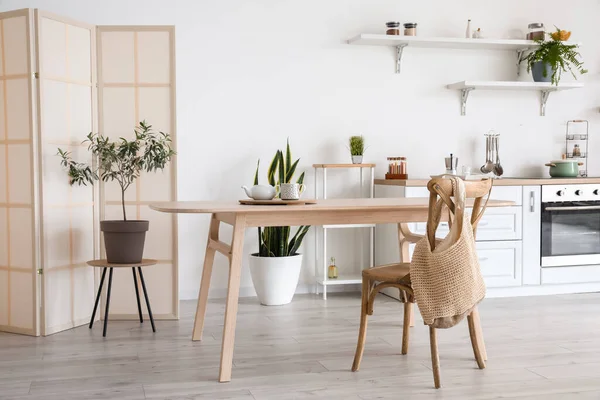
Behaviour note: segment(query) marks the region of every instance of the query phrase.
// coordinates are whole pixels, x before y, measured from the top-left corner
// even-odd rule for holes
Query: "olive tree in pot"
[[[290,239],[291,227],[287,226],[258,228],[258,238],[259,252],[250,255],[250,268],[253,284],[261,305],[283,305],[291,302],[298,283],[302,264],[302,255],[297,252],[305,236],[309,230],[309,226],[300,226]],[[268,169],[268,182],[272,187],[283,183],[291,183],[299,160],[293,162],[288,140],[285,156],[283,152],[278,150]],[[254,185],[259,185],[259,163],[258,163],[254,179]],[[302,172],[296,183],[302,184],[306,173]]]
[[[527,64],[527,72],[531,72],[534,82],[550,82],[554,85],[558,85],[561,79],[563,72],[570,72],[573,77],[577,79],[576,72],[582,75],[588,72],[583,66],[581,59],[581,55],[578,50],[579,46],[576,44],[568,44],[565,42],[569,39],[571,32],[558,29],[549,35],[551,40],[535,40],[539,47],[527,55],[524,59]]]
[[[171,147],[171,139],[169,134],[154,131],[150,125],[143,121],[134,129],[136,138],[130,141],[123,138],[113,141],[97,133],[89,133],[84,143],[88,143],[88,149],[94,157],[93,165],[78,162],[73,160],[70,152],[58,148],[58,154],[61,158],[61,163],[67,170],[71,185],[77,184],[82,185],[92,184],[99,179],[104,182],[115,181],[119,184],[121,190],[122,220],[107,220],[99,222],[103,233],[107,259],[108,263],[137,263],[142,261],[146,231],[149,227],[149,220],[128,220],[125,205],[125,192],[140,175],[142,171],[150,172],[163,169],[175,154]]]

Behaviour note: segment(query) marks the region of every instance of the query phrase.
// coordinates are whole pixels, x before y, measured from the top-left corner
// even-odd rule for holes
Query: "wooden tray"
[[[286,200],[279,199],[265,200],[242,199],[244,200],[239,200],[239,203],[245,205],[297,205],[316,204],[318,200],[312,199]]]

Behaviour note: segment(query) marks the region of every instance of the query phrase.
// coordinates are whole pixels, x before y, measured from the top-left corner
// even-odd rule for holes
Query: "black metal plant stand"
[[[142,267],[153,265],[157,264],[157,260],[147,259],[143,259],[142,262],[133,264],[113,264],[109,263],[105,260],[94,260],[86,262],[89,266],[103,268],[101,279],[89,325],[89,328],[92,329],[96,313],[98,307],[107,271],[109,269],[109,273],[106,302],[103,331],[103,337],[106,336],[109,311],[112,284],[113,272],[113,268],[131,268],[132,270],[137,302],[140,323],[143,323],[143,319],[142,310],[136,274],[136,267],[139,276],[153,332],[156,332],[155,325],[145,282],[142,271]]]

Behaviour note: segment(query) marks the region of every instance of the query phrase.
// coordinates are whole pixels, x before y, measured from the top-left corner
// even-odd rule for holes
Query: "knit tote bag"
[[[476,251],[473,231],[469,216],[465,212],[466,196],[464,182],[456,177],[453,181],[455,209],[454,218],[451,218],[450,231],[446,238],[440,241],[432,252],[427,235],[416,244],[411,262],[410,271],[411,280],[415,298],[425,324],[437,328],[449,328],[459,323],[485,296],[486,291]],[[440,221],[444,205],[442,200],[438,198],[435,211],[427,224],[427,228],[434,236]]]

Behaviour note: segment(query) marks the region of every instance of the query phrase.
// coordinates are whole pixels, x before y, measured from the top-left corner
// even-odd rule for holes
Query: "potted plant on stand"
[[[563,72],[570,72],[575,79],[577,79],[576,72],[580,74],[584,74],[588,72],[583,66],[577,44],[567,44],[566,42],[572,33],[557,28],[556,32],[549,34],[551,40],[535,40],[539,47],[527,55],[524,59],[527,63],[527,71],[532,73],[533,80],[536,82],[550,82],[554,85],[558,85]]]
[[[104,235],[104,240],[107,259],[108,263],[137,263],[142,261],[146,231],[149,227],[149,220],[128,220],[125,205],[125,192],[140,175],[143,170],[149,172],[163,169],[175,154],[171,147],[171,137],[166,133],[153,131],[152,126],[143,121],[135,129],[135,139],[129,141],[123,138],[113,141],[97,133],[89,133],[84,143],[88,143],[88,149],[96,159],[92,165],[76,162],[71,157],[71,153],[58,148],[58,154],[61,158],[61,163],[67,170],[71,185],[77,184],[82,185],[92,184],[99,179],[104,182],[115,181],[120,185],[123,220],[106,220],[100,222],[100,228]]]
[[[351,136],[349,140],[349,148],[351,155],[353,164],[362,164],[365,148],[364,143],[364,139],[362,135],[358,136]]]
[[[251,254],[249,264],[253,284],[261,305],[283,305],[291,302],[298,283],[302,262],[302,255],[297,252],[310,227],[301,225],[290,239],[291,227],[287,226],[279,227],[270,227],[258,228],[258,238],[259,252]],[[268,182],[272,187],[284,183],[291,183],[299,160],[292,162],[290,147],[288,140],[285,157],[282,151],[278,150],[272,161],[268,170]],[[259,165],[258,163],[254,179],[254,185],[259,185]],[[298,185],[304,182],[304,171],[297,180]]]

